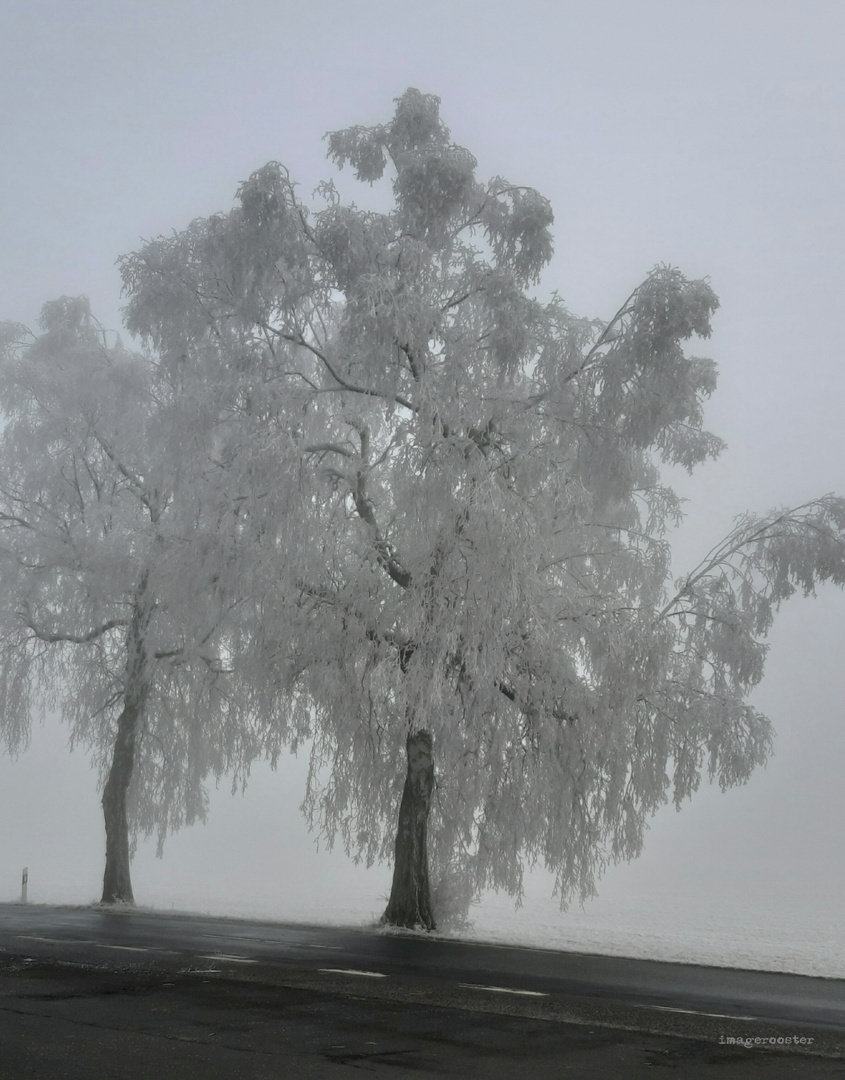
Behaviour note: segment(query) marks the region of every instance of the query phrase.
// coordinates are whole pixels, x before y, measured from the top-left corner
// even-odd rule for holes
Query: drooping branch
[[[95,640],[111,630],[120,627],[128,626],[129,620],[125,619],[113,619],[93,628],[87,634],[77,635],[62,631],[58,632],[48,632],[37,627],[27,615],[25,625],[37,639],[49,644],[58,643],[85,644]]]
[[[681,587],[657,615],[658,620],[676,614],[675,606],[691,594],[695,586],[718,568],[728,566],[733,573],[741,574],[740,570],[730,561],[751,545],[773,539],[780,535],[776,530],[783,525],[797,525],[820,532],[818,525],[801,515],[812,508],[823,508],[831,496],[826,496],[778,513],[761,521],[747,520],[742,524],[710,550],[705,557],[683,581]],[[843,542],[841,537],[827,530],[826,535],[841,546]]]
[[[586,354],[579,365],[562,379],[563,384],[570,382],[583,372],[596,358],[600,349],[613,340],[610,336],[613,330],[622,319],[631,312],[630,304],[639,291],[639,285],[629,296],[603,330],[599,337]]]

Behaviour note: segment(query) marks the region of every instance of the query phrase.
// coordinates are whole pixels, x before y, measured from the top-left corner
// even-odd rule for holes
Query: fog
[[[672,480],[689,501],[687,520],[674,539],[677,573],[695,564],[740,513],[845,490],[845,376],[841,324],[845,277],[845,76],[841,63],[845,10],[841,4],[742,0],[705,6],[686,0],[575,3],[423,2],[416,6],[332,0],[319,6],[266,0],[167,2],[7,2],[0,52],[0,317],[33,324],[43,300],[85,292],[105,325],[120,329],[118,255],[199,215],[228,209],[239,181],[270,158],[287,164],[306,199],[319,180],[332,175],[321,137],[327,130],[382,121],[408,85],[439,96],[454,139],[478,156],[480,177],[499,173],[540,190],[555,208],[556,254],[541,287],[558,290],[576,313],[608,318],[652,265],[671,262],[692,277],[709,275],[722,304],[706,350],[720,365],[720,384],[707,412],[707,426],[729,443],[723,458]],[[580,925],[581,941],[599,949],[620,925],[634,942],[641,926],[662,924],[678,955],[717,956],[749,963],[778,952],[772,940],[749,943],[750,959],[724,937],[744,923],[781,941],[783,966],[814,971],[826,946],[835,960],[825,973],[845,975],[841,936],[845,874],[842,795],[845,596],[828,589],[815,600],[791,599],[775,622],[766,676],[752,699],[778,729],[775,757],[746,787],[722,793],[705,785],[679,815],[669,806],[655,818],[640,861],[611,869],[586,912],[559,913],[544,873],[533,875],[523,909],[489,896],[475,912],[477,934],[554,944]],[[255,770],[245,795],[216,791],[208,821],[168,840],[162,861],[142,842],[132,868],[137,901],[144,904],[339,922],[377,917],[389,884],[389,867],[355,868],[342,852],[318,851],[297,810],[305,788],[303,760]],[[49,717],[18,761],[0,757],[0,901],[18,895],[22,866],[29,866],[31,901],[87,903],[99,897],[104,842],[95,776],[81,752],[68,756],[62,724]],[[713,940],[710,952],[695,935],[703,926]]]

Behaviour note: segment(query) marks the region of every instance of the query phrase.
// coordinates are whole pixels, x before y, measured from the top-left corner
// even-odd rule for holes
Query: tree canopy
[[[661,477],[661,462],[691,469],[722,451],[722,442],[703,428],[703,403],[716,387],[716,365],[686,351],[686,342],[707,337],[718,301],[708,281],[692,281],[670,266],[653,270],[607,321],[576,317],[556,294],[543,301],[531,292],[552,255],[552,210],[540,193],[498,177],[482,184],[472,154],[452,142],[435,97],[408,90],[388,123],[329,133],[328,156],[370,185],[389,174],[394,206],[382,214],[342,202],[332,182],[321,185],[322,207],[308,209],[283,166],[271,162],[240,186],[236,208],[149,244],[123,262],[128,324],[171,362],[221,372],[252,399],[259,387],[266,426],[277,430],[308,494],[306,527],[285,551],[274,599],[298,685],[289,707],[313,710],[316,721],[308,807],[315,822],[368,861],[389,855],[407,733],[430,732],[437,762],[433,836],[441,862],[459,852],[477,884],[520,891],[524,863],[539,859],[555,872],[562,895],[590,893],[604,861],[637,855],[648,816],[671,794],[678,804],[696,788],[704,769],[725,786],[745,781],[771,748],[771,726],[745,700],[761,674],[771,613],[793,588],[843,578],[843,501],[826,496],[794,510],[747,518],[688,576],[672,584],[667,532],[681,517],[681,502]]]
[[[32,710],[55,708],[69,725],[71,741],[91,748],[105,786],[107,876],[119,864],[103,898],[132,900],[128,861],[132,835],[157,831],[160,846],[169,831],[206,814],[205,776],[224,774],[240,756],[230,749],[248,741],[252,695],[242,686],[237,693],[228,622],[238,603],[227,568],[232,567],[232,515],[217,504],[203,475],[215,469],[208,462],[209,437],[186,422],[191,412],[171,381],[150,360],[109,342],[83,298],[62,298],[44,305],[38,336],[15,324],[3,326],[0,396],[6,423],[0,436],[0,581],[0,732],[11,751],[26,745]]]
[[[312,755],[305,809],[314,825],[368,862],[412,849],[411,875],[420,887],[402,921],[432,925],[425,903],[427,826],[437,875],[456,865],[475,890],[491,885],[519,896],[525,866],[540,861],[554,873],[562,898],[590,895],[605,863],[638,855],[649,816],[670,796],[679,806],[707,773],[725,787],[745,781],[771,750],[772,726],[746,699],[762,675],[767,631],[778,605],[794,591],[845,580],[845,501],[830,495],[740,521],[690,574],[671,580],[669,534],[682,517],[681,501],[664,478],[666,464],[692,470],[723,451],[723,442],[704,428],[704,405],[716,386],[716,365],[690,350],[709,336],[718,301],[709,283],[663,265],[651,271],[608,320],[578,317],[557,293],[536,292],[553,252],[551,206],[538,192],[500,177],[482,183],[473,154],[452,142],[435,97],[411,89],[401,96],[388,123],[329,133],[328,156],[364,183],[389,185],[390,208],[376,213],[343,201],[332,181],[320,185],[316,208],[307,207],[285,167],[271,161],[239,186],[235,208],[148,243],[122,259],[127,327],[142,339],[183,411],[169,413],[168,439],[193,431],[204,449],[194,473],[228,546],[226,594],[239,610],[225,645],[255,689],[227,738],[231,762],[247,770],[250,757],[308,735]]]

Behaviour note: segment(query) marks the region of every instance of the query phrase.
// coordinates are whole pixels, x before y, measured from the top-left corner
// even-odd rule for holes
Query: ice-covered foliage
[[[104,782],[112,766],[120,718],[130,697],[141,705],[131,733],[136,752],[128,809],[130,832],[157,833],[160,844],[168,832],[205,814],[204,778],[231,772],[239,762],[255,757],[249,726],[263,692],[238,682],[233,645],[238,633],[233,551],[237,522],[216,481],[222,466],[210,455],[220,436],[164,369],[107,341],[84,298],[63,298],[43,306],[40,335],[4,323],[0,364],[0,407],[4,413],[0,457],[0,736],[13,753],[26,745],[32,712],[46,707],[59,711],[69,726],[70,740],[91,749]]]
[[[707,338],[718,301],[709,284],[666,266],[653,269],[608,322],[575,317],[557,295],[543,301],[528,291],[552,257],[551,208],[541,194],[500,178],[481,183],[472,154],[452,143],[435,97],[408,90],[387,124],[330,133],[329,156],[363,182],[391,181],[394,206],[382,214],[343,204],[330,183],[317,210],[304,207],[285,169],[270,162],[240,187],[236,208],[149,244],[123,260],[128,326],[152,344],[173,376],[228,415],[224,454],[231,501],[243,498],[240,540],[259,619],[240,641],[291,690],[280,707],[291,730],[314,729],[312,766],[305,807],[314,824],[365,861],[390,858],[409,729],[432,733],[437,776],[429,834],[436,866],[519,896],[524,867],[538,861],[554,871],[562,898],[589,895],[605,863],[638,855],[649,816],[670,796],[680,804],[707,771],[724,785],[743,782],[770,751],[771,727],[745,700],[761,673],[771,613],[793,588],[843,582],[845,503],[832,497],[742,523],[688,577],[672,584],[667,531],[680,517],[680,501],[661,479],[661,463],[693,468],[722,451],[722,442],[703,428],[703,404],[716,386],[715,364],[685,351],[690,339]]]

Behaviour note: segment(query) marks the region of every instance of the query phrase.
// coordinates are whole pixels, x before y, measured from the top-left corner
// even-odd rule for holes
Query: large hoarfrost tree
[[[0,445],[0,730],[12,751],[25,745],[33,708],[55,708],[70,725],[72,741],[91,747],[102,772],[106,849],[102,902],[133,902],[129,859],[134,835],[158,830],[160,844],[169,830],[205,814],[204,776],[228,770],[230,748],[249,739],[250,695],[233,692],[231,661],[232,628],[225,621],[237,608],[237,595],[231,588],[233,514],[213,496],[208,476],[220,468],[207,454],[216,433],[205,423],[194,425],[176,387],[147,360],[107,343],[84,298],[62,298],[43,307],[40,336],[12,324],[4,324],[0,391],[4,422]]]
[[[778,604],[795,589],[845,580],[842,535],[845,505],[833,496],[743,522],[688,575],[672,584],[667,531],[681,519],[680,501],[661,477],[661,463],[693,468],[722,451],[721,441],[703,429],[703,403],[717,385],[715,364],[686,352],[686,342],[708,336],[717,299],[709,285],[662,266],[650,273],[607,322],[575,317],[556,294],[544,300],[531,293],[552,254],[551,207],[538,192],[498,177],[482,184],[472,154],[452,142],[435,97],[408,90],[387,124],[330,133],[329,156],[369,185],[389,177],[393,203],[385,212],[364,211],[324,183],[320,208],[307,210],[284,168],[271,162],[241,186],[235,209],[148,244],[123,261],[129,327],[198,385],[211,370],[217,397],[240,401],[244,435],[231,438],[251,460],[262,495],[294,483],[303,494],[296,521],[252,504],[264,553],[263,630],[291,681],[289,716],[316,718],[306,807],[315,823],[366,860],[394,856],[394,877],[385,922],[432,928],[429,847],[440,875],[455,859],[476,888],[492,886],[520,894],[524,866],[539,860],[554,872],[562,895],[589,895],[605,862],[638,854],[647,818],[671,795],[679,805],[707,772],[724,786],[744,782],[769,753],[771,725],[746,702],[763,669],[765,635]],[[257,431],[264,432],[261,456],[247,450]]]

